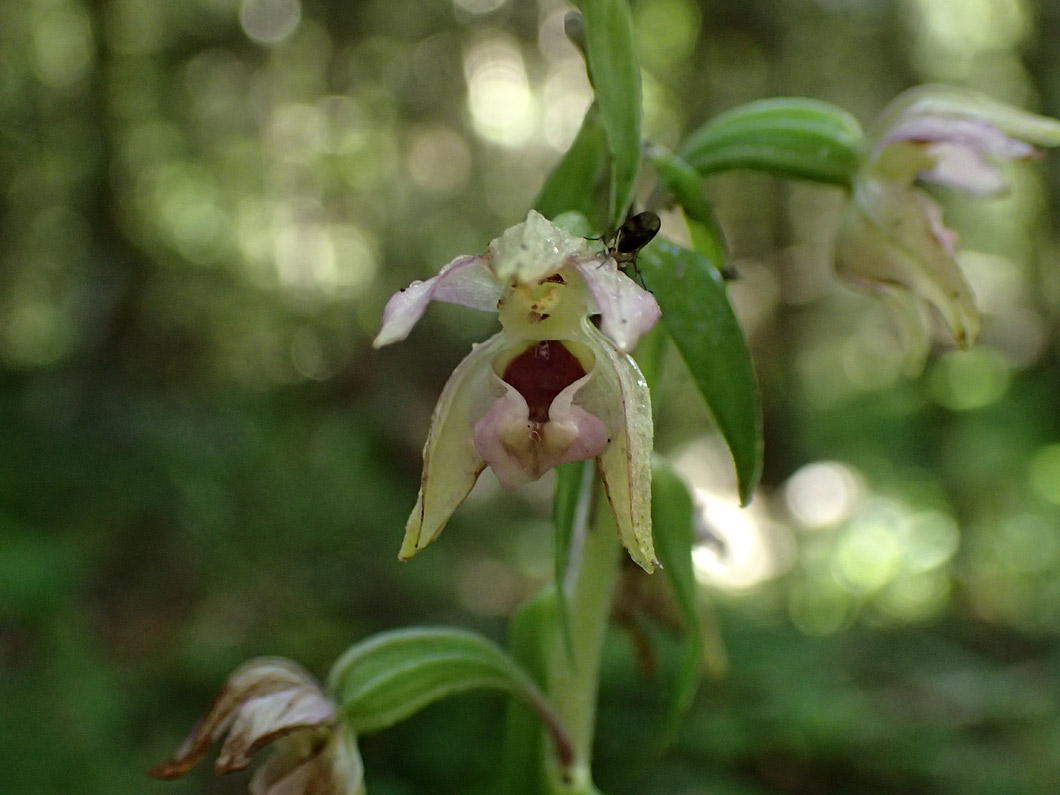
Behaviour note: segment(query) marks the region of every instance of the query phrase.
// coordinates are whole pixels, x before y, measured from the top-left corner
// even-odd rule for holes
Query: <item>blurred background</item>
[[[288,655],[321,677],[344,647],[376,631],[420,622],[472,626],[502,640],[507,613],[549,577],[549,482],[508,495],[487,474],[439,542],[405,565],[395,555],[419,479],[420,451],[432,407],[450,370],[497,321],[468,309],[435,305],[407,342],[376,352],[369,347],[386,296],[520,221],[551,166],[573,137],[590,96],[581,59],[563,37],[561,0],[0,0],[0,789],[9,794],[243,793],[246,777],[215,778],[205,762],[182,782],[151,782],[144,771],[170,755],[235,666],[254,655]],[[669,359],[658,445],[694,483],[713,542],[695,551],[710,636],[708,678],[669,747],[659,748],[676,640],[639,610],[660,600],[661,584],[636,582],[631,633],[609,638],[597,754],[598,782],[606,793],[1054,793],[1060,790],[1060,156],[1011,168],[1012,195],[980,204],[940,195],[968,251],[964,264],[986,318],[980,344],[965,352],[941,346],[918,378],[902,376],[902,342],[884,306],[835,282],[829,263],[843,198],[837,190],[738,172],[709,182],[741,277],[731,288],[753,348],[766,409],[766,474],[751,510],[737,510],[729,462],[675,355]],[[771,94],[812,96],[848,107],[865,125],[901,89],[928,80],[968,85],[1021,106],[1060,116],[1060,4],[1046,0],[633,0],[644,77],[645,135],[670,147],[718,111]],[[489,694],[456,697],[361,743],[372,794],[491,793],[503,700]],[[654,642],[654,661],[636,653],[644,639]]]

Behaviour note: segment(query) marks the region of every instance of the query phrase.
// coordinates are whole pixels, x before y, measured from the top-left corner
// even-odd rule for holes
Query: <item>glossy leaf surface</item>
[[[733,169],[749,169],[849,187],[860,165],[864,146],[864,135],[856,119],[845,110],[818,100],[795,98],[779,98],[753,102],[720,114],[693,134],[678,154],[702,175]]]
[[[662,321],[688,367],[730,449],[735,464],[741,502],[749,502],[760,475],[762,460],[762,430],[761,407],[756,378],[745,339],[729,300],[723,279],[714,264],[701,254],[663,241],[654,244],[641,252],[638,262],[642,276],[662,308]]]

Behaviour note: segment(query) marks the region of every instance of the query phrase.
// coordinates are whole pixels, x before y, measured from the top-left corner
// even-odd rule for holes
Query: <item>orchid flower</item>
[[[219,774],[242,770],[249,766],[251,755],[266,745],[275,743],[275,748],[265,764],[256,771],[249,785],[250,795],[364,795],[363,770],[360,756],[351,733],[338,716],[335,707],[308,673],[292,662],[278,658],[260,658],[244,664],[231,674],[219,696],[170,761],[151,770],[150,776],[169,779],[185,775],[206,753],[214,742],[227,733],[215,766]]]
[[[924,86],[904,92],[883,111],[863,164],[854,182],[853,195],[837,244],[836,259],[839,273],[862,285],[881,290],[901,308],[915,312],[910,329],[918,338],[913,341],[927,350],[922,308],[930,305],[939,312],[960,345],[972,344],[981,324],[973,293],[958,264],[958,236],[943,224],[941,208],[917,183],[933,183],[958,189],[976,196],[997,196],[1009,187],[995,160],[1028,158],[1037,154],[1036,146],[1060,146],[1060,122],[1016,109],[969,90],[940,86]]]
[[[650,460],[653,432],[649,390],[629,352],[661,315],[653,296],[620,271],[615,261],[593,250],[586,240],[573,235],[531,210],[525,221],[505,231],[483,254],[456,257],[432,279],[414,282],[387,301],[375,348],[404,339],[432,301],[453,303],[500,314],[501,331],[472,350],[453,372],[436,406],[423,453],[424,465],[417,503],[409,518],[399,556],[406,560],[437,537],[487,465],[505,487],[511,489],[537,479],[556,465],[595,458],[623,542],[634,561],[650,572],[655,564],[650,515]],[[591,316],[600,315],[599,330]]]

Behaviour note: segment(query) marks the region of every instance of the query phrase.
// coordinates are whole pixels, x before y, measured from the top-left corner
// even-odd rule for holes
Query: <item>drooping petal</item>
[[[652,534],[651,509],[651,469],[650,460],[653,443],[653,425],[649,390],[646,381],[632,358],[617,351],[606,338],[589,323],[584,322],[582,339],[596,355],[596,377],[581,391],[580,402],[588,412],[604,420],[611,434],[608,446],[597,458],[601,476],[622,542],[635,562],[650,573],[656,565]]]
[[[878,140],[884,140],[892,130],[900,129],[911,120],[938,120],[945,124],[963,120],[994,128],[1008,138],[1039,146],[1049,147],[1060,146],[1060,121],[1034,114],[999,101],[979,92],[964,88],[931,84],[904,91],[885,108],[874,126]],[[995,151],[998,156],[1010,156]]]
[[[426,310],[431,300],[457,304],[486,311],[495,311],[502,289],[484,257],[475,255],[464,255],[456,258],[449,263],[433,278],[423,281],[415,281],[390,297],[384,310],[381,327],[372,345],[377,348],[405,339]]]
[[[490,243],[485,256],[492,266],[498,279],[505,283],[512,279],[525,284],[542,281],[575,259],[592,257],[592,250],[585,239],[578,237],[559,227],[534,210],[530,210],[524,222],[510,228]]]
[[[613,260],[595,258],[579,261],[576,267],[587,285],[601,315],[601,329],[612,341],[620,353],[630,353],[642,335],[652,328],[661,315],[661,311],[653,295],[619,270]]]
[[[494,374],[492,380],[494,391],[502,393],[486,414],[474,427],[474,445],[505,487],[513,489],[538,479],[548,470],[561,464],[594,458],[608,446],[608,431],[603,422],[573,402],[578,394],[594,377],[591,371],[563,389],[554,399],[548,409],[548,420],[543,422],[531,420],[528,402],[518,390]]]
[[[308,673],[292,662],[277,658],[262,658],[245,663],[230,676],[222,691],[208,712],[177,751],[172,760],[153,769],[149,774],[158,778],[176,778],[186,773],[204,756],[214,742],[228,732],[215,766],[220,774],[245,769],[255,751],[278,737],[300,730],[311,730],[333,726],[337,722],[334,707]]]
[[[476,422],[484,415],[491,400],[490,379],[492,375],[491,362],[494,356],[509,343],[502,331],[483,343],[475,345],[470,353],[455,369],[445,386],[433,413],[430,428],[423,452],[423,466],[421,485],[416,504],[408,520],[404,538],[399,554],[400,559],[408,559],[438,536],[455,510],[468,494],[486,465],[486,461],[476,449],[472,437],[472,430]]]
[[[942,223],[941,210],[931,198],[921,191],[894,184],[866,181],[857,187],[837,243],[836,262],[840,274],[866,287],[902,287],[912,291],[937,309],[961,345],[971,344],[978,332],[980,321],[973,294],[956,261],[957,236]]]
[[[264,765],[256,771],[249,785],[250,795],[362,795],[365,791],[363,779],[363,764],[353,736],[343,724],[325,739],[311,734],[301,733],[280,739],[277,746]]]

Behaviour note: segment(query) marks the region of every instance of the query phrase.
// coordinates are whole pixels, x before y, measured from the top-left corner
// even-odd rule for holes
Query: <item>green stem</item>
[[[591,780],[591,756],[595,725],[598,684],[602,648],[611,613],[612,600],[618,576],[621,548],[610,508],[597,487],[594,468],[589,466],[587,477],[582,486],[582,499],[594,508],[587,520],[576,527],[566,580],[569,645],[559,627],[551,643],[549,659],[549,696],[573,742],[574,762],[565,773],[556,765],[551,765],[548,775],[551,791],[557,795],[586,795],[596,792]]]

